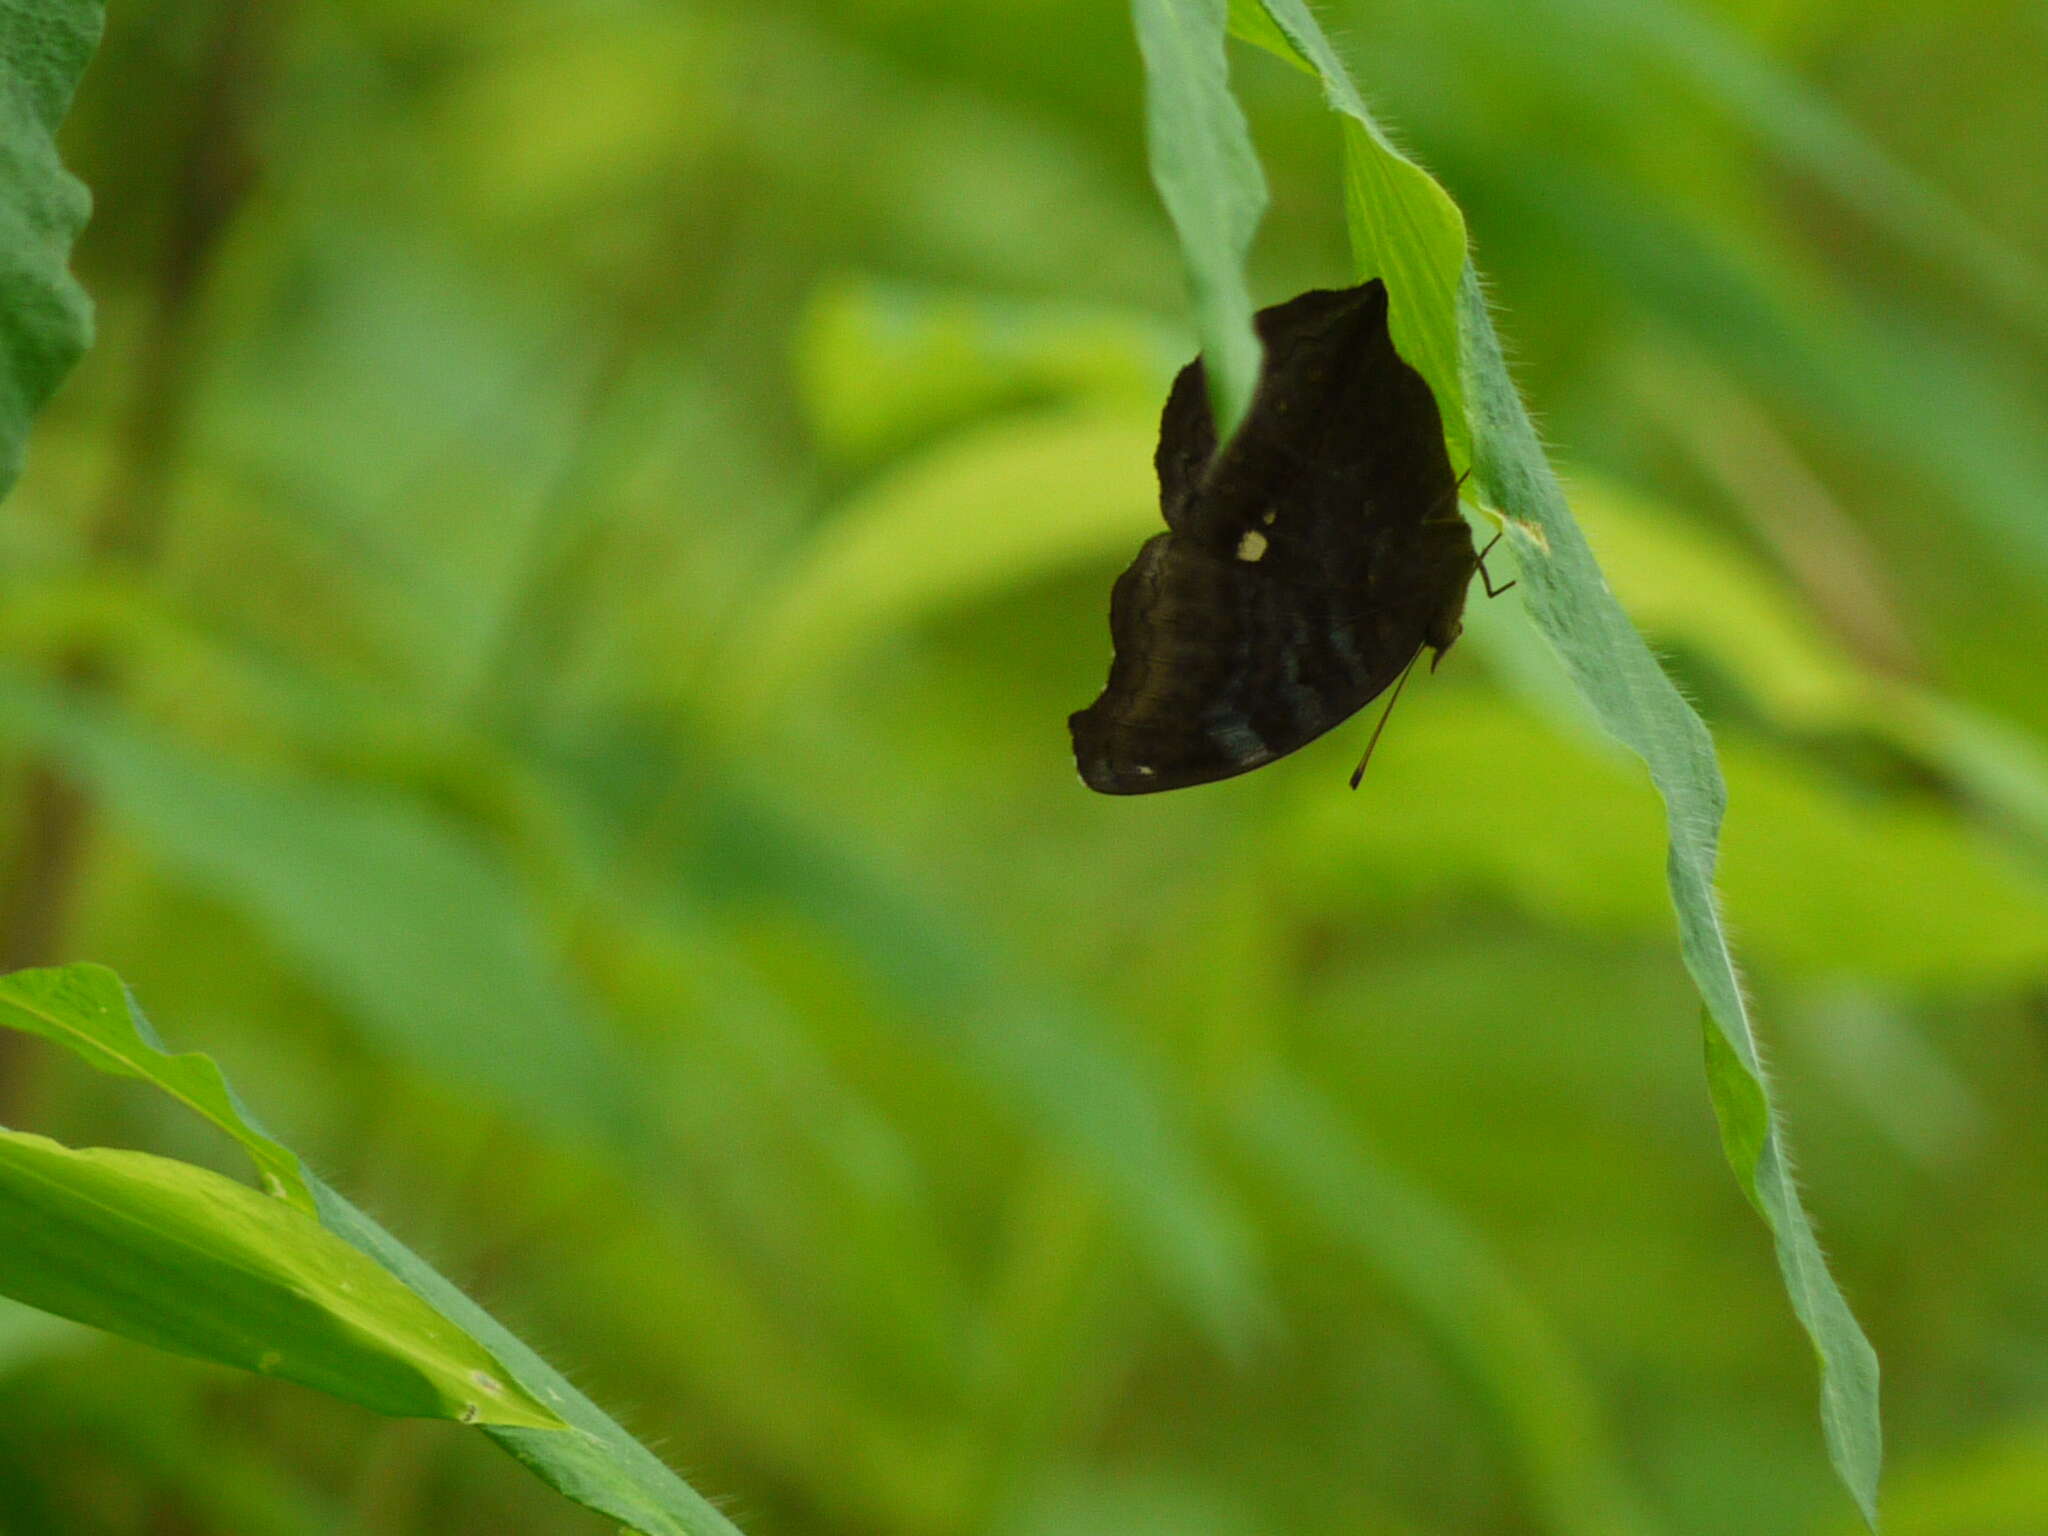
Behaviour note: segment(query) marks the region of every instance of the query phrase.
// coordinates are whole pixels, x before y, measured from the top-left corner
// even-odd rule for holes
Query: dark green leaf
[[[10,490],[20,472],[30,420],[87,347],[91,333],[91,305],[67,268],[70,250],[91,208],[87,190],[63,169],[53,137],[100,35],[104,7],[93,0],[13,0],[0,8],[0,496]]]

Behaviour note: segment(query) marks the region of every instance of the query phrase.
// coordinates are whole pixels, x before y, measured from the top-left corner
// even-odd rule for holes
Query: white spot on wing
[[[1265,535],[1255,530],[1248,530],[1242,534],[1236,553],[1239,560],[1250,562],[1255,562],[1261,559],[1267,550],[1269,542]]]

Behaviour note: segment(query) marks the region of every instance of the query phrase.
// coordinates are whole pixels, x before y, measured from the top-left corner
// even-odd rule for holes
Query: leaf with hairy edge
[[[88,217],[91,201],[86,189],[61,166],[54,136],[102,30],[104,6],[96,0],[18,0],[0,7],[0,496],[5,496],[19,476],[30,421],[90,343],[92,306],[68,269],[69,250]]]
[[[317,1177],[250,1115],[223,1079],[220,1094],[210,1107],[193,1105],[250,1148],[270,1146],[292,1171],[286,1183],[310,1192],[324,1230],[383,1267],[382,1272],[499,1368],[491,1375],[540,1409],[523,1421],[480,1422],[479,1427],[548,1484],[578,1503],[647,1536],[740,1536],[734,1525],[490,1315]],[[65,1044],[97,1068],[147,1080],[187,1103],[200,1056],[168,1054],[119,979],[97,966],[74,966],[0,978],[0,988],[37,999],[36,1013],[27,1013],[17,1004],[0,1009],[0,1025],[28,1030]],[[291,1207],[194,1168],[137,1153],[64,1154],[110,1161],[121,1173],[160,1164],[185,1176],[202,1175],[211,1196],[226,1184],[230,1207],[251,1201],[276,1208],[278,1219],[293,1220]],[[15,1219],[0,1192],[0,1247],[13,1248]],[[39,1137],[6,1136],[9,1144],[34,1143],[65,1153]],[[122,1008],[117,1016],[99,1005],[118,995]],[[152,1043],[145,1053],[132,1049],[136,1040]]]
[[[1701,1013],[1706,1070],[1726,1157],[1746,1197],[1768,1221],[1769,1215],[1758,1199],[1755,1181],[1759,1165],[1772,1132],[1769,1103],[1759,1080],[1735,1052],[1709,1010]]]
[[[1877,1359],[1826,1266],[1788,1169],[1712,885],[1726,793],[1706,726],[1669,681],[1613,596],[1574,520],[1509,376],[1475,274],[1467,271],[1461,305],[1480,488],[1506,513],[1532,616],[1607,731],[1643,759],[1666,806],[1669,843],[1667,868],[1686,966],[1706,1003],[1711,1025],[1709,1087],[1733,1168],[1772,1231],[1790,1300],[1820,1359],[1822,1424],[1833,1466],[1874,1527],[1881,1448]]]
[[[1667,868],[1686,962],[1711,1018],[1709,1090],[1738,1179],[1770,1225],[1791,1302],[1820,1359],[1823,1428],[1836,1471],[1873,1525],[1881,1454],[1877,1361],[1825,1264],[1790,1176],[1712,886],[1725,791],[1705,725],[1672,686],[1614,598],[1572,517],[1504,364],[1474,269],[1464,258],[1461,225],[1455,286],[1448,286],[1447,194],[1385,141],[1303,0],[1258,0],[1268,23],[1249,25],[1239,3],[1239,34],[1318,74],[1332,105],[1345,117],[1346,199],[1359,268],[1385,278],[1397,313],[1406,305],[1411,329],[1401,348],[1435,388],[1452,444],[1466,431],[1479,490],[1506,516],[1530,614],[1605,729],[1644,760],[1666,806],[1670,850]],[[1458,389],[1449,391],[1440,376],[1442,336],[1456,337]],[[1439,356],[1417,337],[1436,337]]]
[[[304,1384],[388,1415],[559,1429],[563,1422],[522,1387],[478,1343],[457,1329],[383,1268],[321,1226],[313,1216],[202,1167],[136,1152],[107,1149],[73,1150],[41,1136],[0,1130],[0,1292],[33,1306],[162,1349]]]
[[[1226,50],[1226,0],[1133,0],[1133,14],[1147,78],[1148,145],[1153,178],[1177,233],[1186,266],[1197,334],[1205,357],[1213,414],[1226,438],[1247,411],[1259,372],[1261,351],[1252,327],[1253,307],[1244,273],[1245,260],[1266,202],[1265,184],[1242,113],[1229,89]]]

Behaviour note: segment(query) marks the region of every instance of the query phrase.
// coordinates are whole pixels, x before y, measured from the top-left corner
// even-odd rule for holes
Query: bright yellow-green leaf
[[[865,466],[1008,408],[1058,404],[1099,405],[1149,420],[1156,417],[1166,381],[1187,355],[1165,328],[1131,313],[1097,306],[1008,302],[980,294],[929,290],[850,277],[828,284],[812,296],[796,341],[796,368],[809,419],[823,449],[836,458]]]
[[[316,1207],[299,1160],[288,1149],[256,1130],[215,1062],[203,1053],[169,1053],[133,1003],[119,977],[105,966],[82,964],[67,967],[23,970],[0,977],[0,1022],[63,1044],[100,1071],[153,1083],[239,1141],[257,1166],[269,1191],[310,1216]]]
[[[109,1149],[73,1150],[34,1134],[0,1131],[0,1292],[30,1305],[160,1348],[311,1386],[386,1414],[538,1428],[567,1428],[483,1349],[379,1265],[326,1230],[311,1215],[203,1168],[141,1153]]]

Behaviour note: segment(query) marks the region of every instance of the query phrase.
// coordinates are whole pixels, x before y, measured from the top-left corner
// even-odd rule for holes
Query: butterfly
[[[1336,726],[1406,675],[1425,647],[1439,659],[1458,637],[1470,578],[1485,567],[1463,518],[1434,393],[1392,346],[1385,286],[1374,280],[1346,290],[1311,290],[1254,317],[1266,357],[1248,415],[1219,454],[1202,359],[1181,369],[1165,402],[1155,462],[1167,530],[1148,541],[1111,591],[1113,660],[1102,696],[1069,720],[1077,766],[1087,787],[1114,795],[1182,788],[1235,776],[1284,756]]]

